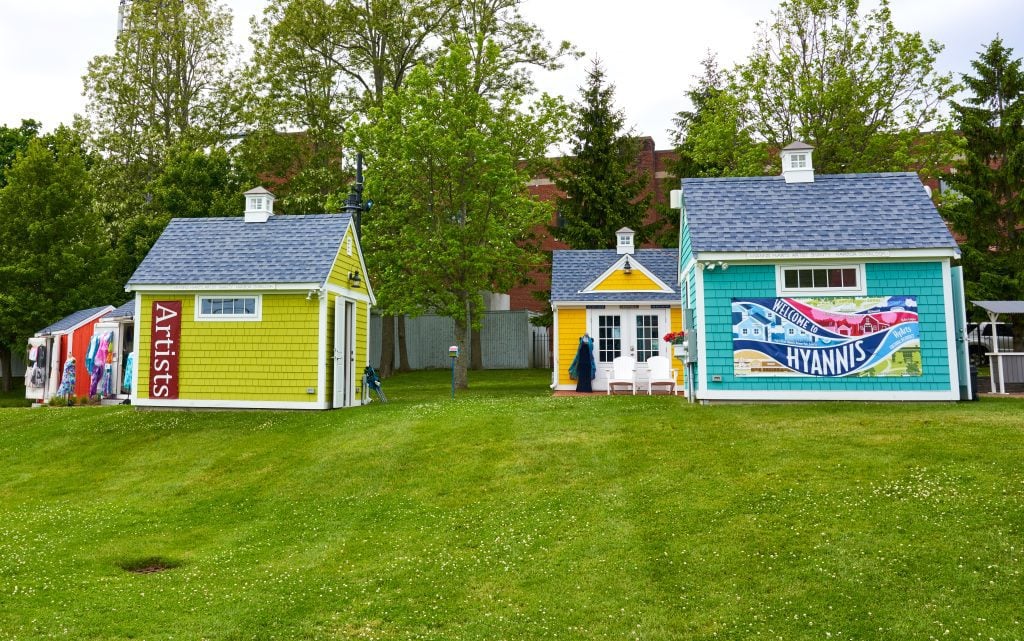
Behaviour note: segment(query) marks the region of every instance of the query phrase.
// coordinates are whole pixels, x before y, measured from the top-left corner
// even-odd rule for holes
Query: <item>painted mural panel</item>
[[[884,296],[880,297],[760,298],[732,299],[734,376],[891,377],[921,376],[922,368],[916,296]]]

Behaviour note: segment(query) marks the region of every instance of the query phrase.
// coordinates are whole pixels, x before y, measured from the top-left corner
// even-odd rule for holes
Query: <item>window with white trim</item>
[[[778,271],[778,290],[780,295],[831,295],[842,294],[861,295],[866,294],[863,265],[796,265],[792,266],[779,266]]]
[[[793,154],[791,157],[791,168],[796,169],[802,169],[807,167],[807,154]]]
[[[195,320],[222,321],[256,321],[261,320],[261,296],[197,296]]]

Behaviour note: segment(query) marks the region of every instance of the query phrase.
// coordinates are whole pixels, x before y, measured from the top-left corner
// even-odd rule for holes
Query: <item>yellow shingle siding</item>
[[[182,302],[179,374],[179,400],[245,400],[316,402],[317,380],[319,300],[306,300],[306,294],[262,293],[262,318],[258,322],[195,321],[195,293],[170,295],[143,294],[141,304],[141,318],[135,319],[140,341],[138,392],[139,398],[147,398],[153,300]]]
[[[670,311],[670,329],[665,333],[672,332],[676,332],[682,330],[682,311],[680,307],[673,307]],[[672,354],[671,349],[668,355],[672,360],[672,365],[677,371],[677,384],[682,385],[684,378],[684,372],[685,368],[682,363],[682,361],[678,359]]]
[[[361,281],[359,288],[362,292],[367,292],[366,283],[366,276],[361,267],[358,254],[358,246],[354,240],[354,232],[352,227],[350,226],[341,244],[339,252],[328,279],[328,283],[344,288],[349,288],[348,273],[353,272],[359,273]],[[348,253],[351,247],[351,254]]]
[[[568,371],[578,349],[580,337],[587,332],[586,321],[586,309],[560,308],[557,315],[558,329],[558,347],[559,369],[556,384],[566,385],[571,382]]]
[[[625,274],[623,270],[616,270],[595,286],[593,290],[600,291],[660,291],[661,287],[650,278],[638,270],[633,270],[629,275]]]

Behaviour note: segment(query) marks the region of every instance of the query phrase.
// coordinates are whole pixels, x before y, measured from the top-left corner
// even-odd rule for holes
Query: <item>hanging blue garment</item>
[[[122,383],[122,387],[123,391],[131,393],[132,389],[132,385],[134,366],[135,355],[134,352],[130,352],[127,356],[126,361],[124,375]]]
[[[57,396],[66,398],[74,395],[74,391],[76,380],[76,360],[73,356],[69,356],[65,363],[62,374],[60,385],[57,391]]]
[[[87,351],[85,364],[86,372],[91,374],[93,371],[94,359],[100,343],[100,337],[94,334],[90,339],[89,345]]]

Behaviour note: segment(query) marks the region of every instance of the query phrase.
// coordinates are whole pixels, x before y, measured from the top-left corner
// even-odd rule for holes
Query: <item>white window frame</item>
[[[792,169],[803,169],[807,168],[807,153],[796,153],[791,156],[790,161],[790,165]]]
[[[262,295],[245,293],[210,294],[196,294],[195,299],[195,310],[194,319],[198,322],[257,322],[262,320]],[[241,299],[248,298],[255,300],[255,314],[206,314],[202,313],[203,300],[216,299]]]
[[[776,266],[776,288],[778,296],[798,297],[805,296],[865,296],[867,291],[864,264],[788,264]],[[792,270],[816,270],[815,269],[838,270],[852,269],[856,271],[857,287],[792,288],[787,288],[785,284],[785,272]]]

